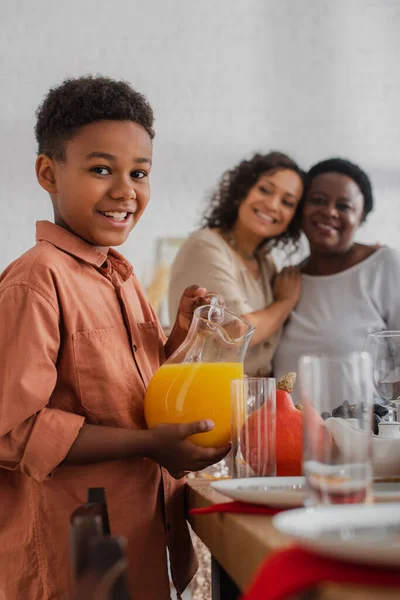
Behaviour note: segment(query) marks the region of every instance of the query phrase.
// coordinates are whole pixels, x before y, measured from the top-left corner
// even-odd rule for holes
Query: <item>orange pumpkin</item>
[[[277,383],[276,398],[276,456],[277,476],[300,476],[302,472],[303,432],[303,413],[294,405],[290,394],[294,386],[296,379],[296,373],[288,373]]]
[[[300,476],[302,472],[303,438],[303,415],[301,405],[295,406],[290,395],[296,379],[296,373],[288,373],[277,383],[276,398],[276,468],[277,476]],[[268,452],[267,439],[267,423],[266,404],[249,416],[242,429],[241,442],[243,457],[257,475],[262,476],[267,475],[266,468],[266,457]],[[323,419],[313,410],[311,418],[315,419],[315,430],[319,432],[316,437],[317,443],[322,443],[321,435],[326,435],[326,432]]]

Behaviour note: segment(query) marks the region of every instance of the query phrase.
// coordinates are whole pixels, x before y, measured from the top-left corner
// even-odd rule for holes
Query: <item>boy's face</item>
[[[149,177],[152,157],[152,146],[150,137],[143,127],[131,121],[99,121],[82,127],[72,139],[65,143],[65,160],[60,162],[43,155],[38,157],[36,168],[39,183],[51,194],[56,223],[73,232],[84,240],[106,252],[110,246],[117,246],[124,243],[146,208],[150,195]]]

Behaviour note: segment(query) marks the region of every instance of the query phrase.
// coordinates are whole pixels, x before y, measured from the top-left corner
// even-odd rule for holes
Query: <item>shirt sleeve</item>
[[[49,401],[57,379],[57,358],[60,344],[59,317],[57,309],[40,289],[30,284],[15,284],[1,291],[0,299],[0,468],[18,470],[40,482],[49,477],[54,469],[62,462],[76,438],[84,422],[84,418],[49,406]]]
[[[237,270],[227,251],[219,240],[214,241],[198,238],[190,239],[183,245],[172,267],[169,291],[169,310],[171,322],[174,322],[182,293],[186,287],[194,284],[205,287],[208,291],[218,293],[224,298],[226,308],[235,314],[241,315],[253,312],[238,281]]]
[[[379,268],[375,273],[372,285],[372,296],[375,304],[379,307],[379,311],[386,324],[387,330],[400,330],[400,295],[398,287],[398,283],[400,278],[400,253],[394,249],[386,248],[383,261]]]

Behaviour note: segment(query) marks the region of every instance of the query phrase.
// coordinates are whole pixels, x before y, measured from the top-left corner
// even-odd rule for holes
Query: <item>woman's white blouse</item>
[[[303,274],[303,283],[301,299],[291,315],[286,325],[274,359],[274,373],[277,378],[290,371],[298,371],[299,358],[303,355],[343,356],[353,351],[363,351],[368,333],[381,330],[400,330],[400,253],[388,247],[382,247],[362,262],[342,272],[327,276],[314,276]],[[292,395],[295,403],[300,402],[299,385]]]

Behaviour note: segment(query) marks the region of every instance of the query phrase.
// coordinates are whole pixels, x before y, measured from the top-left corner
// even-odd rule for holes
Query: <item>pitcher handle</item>
[[[208,320],[212,322],[222,323],[224,319],[224,306],[223,301],[219,295],[213,292],[209,292],[204,298],[210,300],[210,307],[208,313]]]

